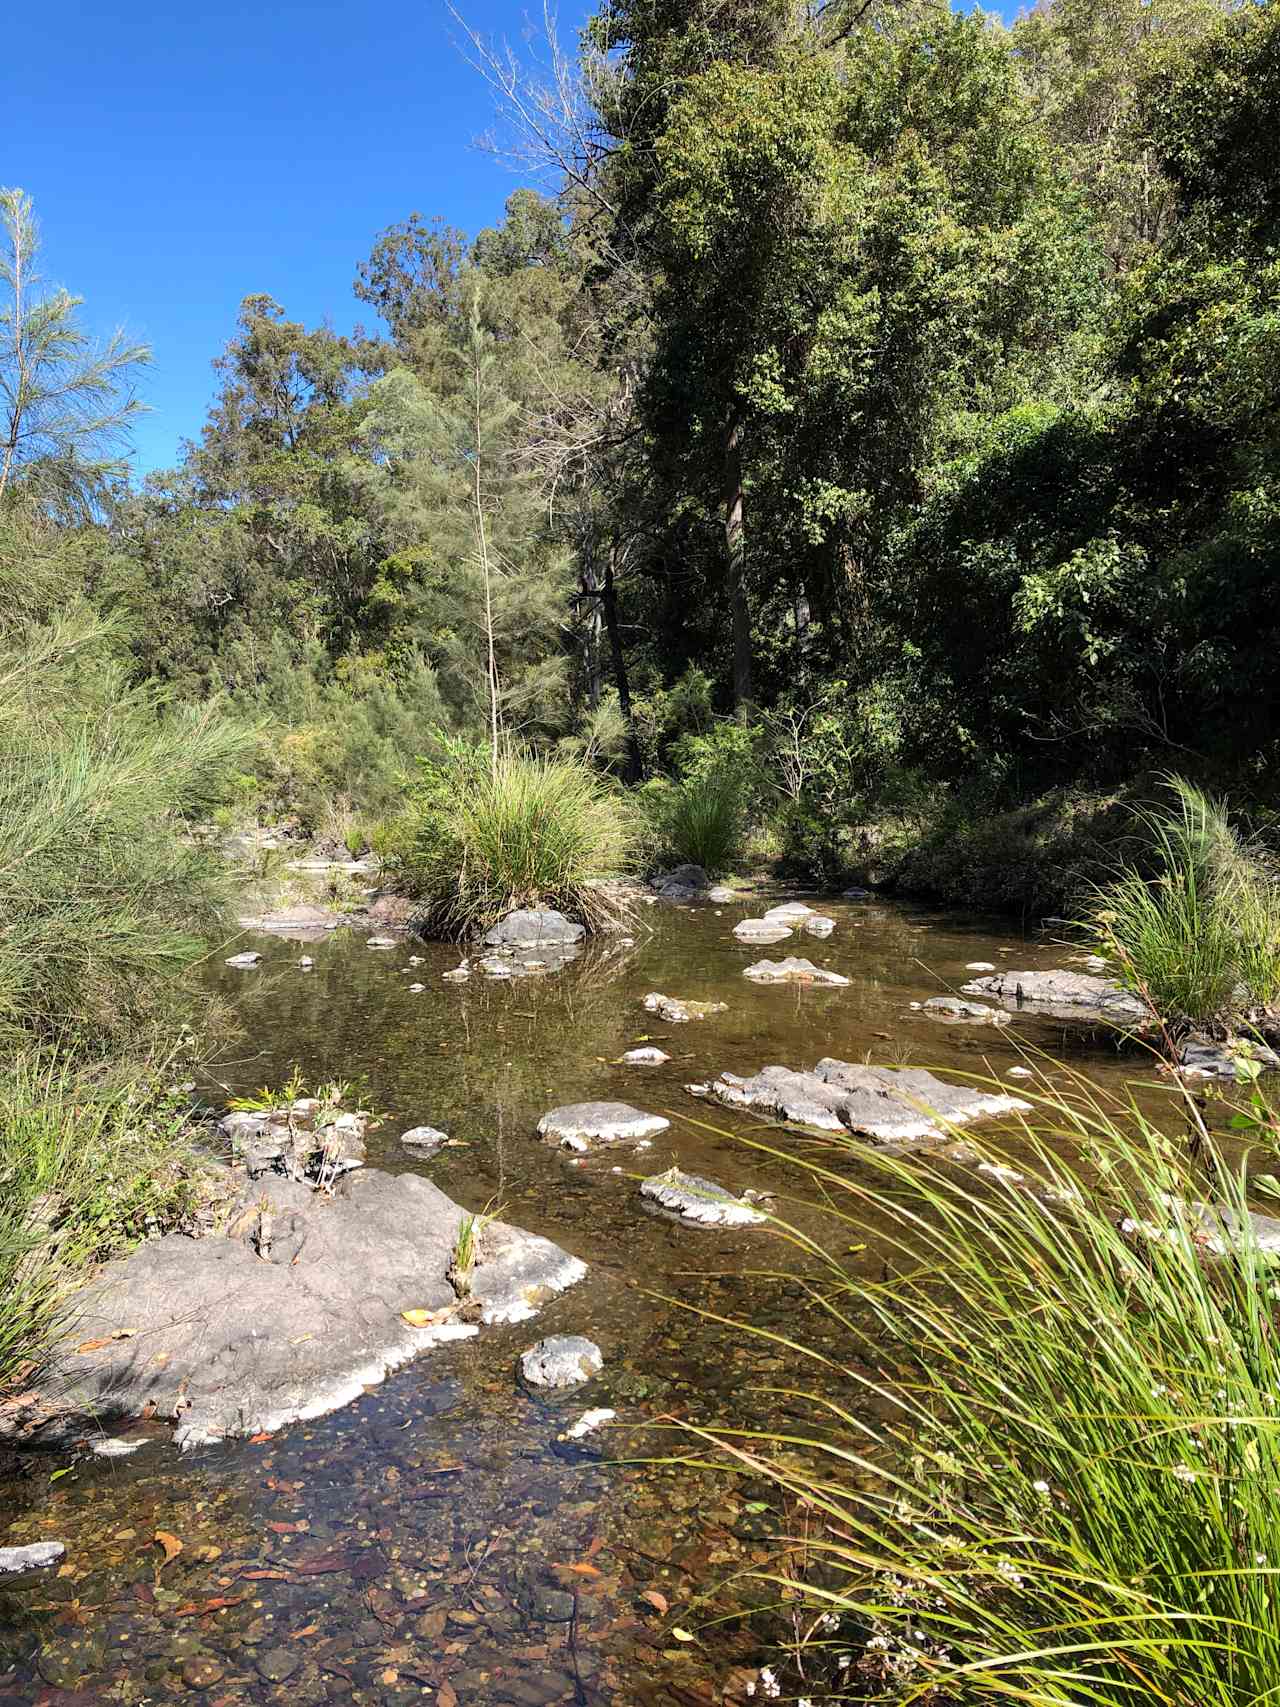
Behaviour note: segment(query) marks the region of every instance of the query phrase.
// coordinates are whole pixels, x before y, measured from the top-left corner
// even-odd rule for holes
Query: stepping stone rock
[[[707,1002],[675,998],[655,992],[644,997],[644,1008],[669,1023],[682,1023],[703,1019],[713,1014],[728,1011],[727,1004],[720,1002]]]
[[[525,1384],[533,1388],[560,1389],[583,1384],[601,1371],[604,1360],[598,1346],[581,1335],[561,1336],[548,1337],[523,1353],[520,1360],[520,1375]]]
[[[665,1063],[671,1059],[669,1055],[659,1048],[651,1046],[645,1046],[626,1051],[621,1058],[622,1062],[629,1064],[659,1065]]]
[[[739,898],[735,891],[725,885],[718,885],[708,891],[707,898],[710,902],[720,905],[734,904]]]
[[[816,984],[831,986],[847,986],[850,980],[842,975],[817,967],[807,959],[792,956],[779,961],[762,960],[746,968],[743,975],[759,983],[783,983]]]
[[[1150,1012],[1145,1003],[1113,982],[1089,974],[1067,971],[1006,971],[971,981],[961,987],[961,994],[998,999],[1013,1011],[1025,1005],[1034,1007],[1053,1017],[1086,1021],[1099,1018],[1120,1024],[1150,1019]]]
[[[780,905],[770,909],[763,915],[766,922],[788,926],[802,924],[810,917],[815,915],[815,910],[802,903],[793,902]]]
[[[549,1142],[580,1152],[597,1145],[650,1139],[669,1128],[670,1122],[664,1117],[647,1114],[623,1102],[595,1101],[560,1107],[543,1116],[538,1125],[538,1133]]]
[[[523,948],[578,943],[585,937],[585,926],[552,909],[520,909],[510,913],[483,935],[485,946]]]
[[[366,946],[371,949],[382,950],[393,948],[397,946],[396,939],[388,937],[374,937],[367,940]]]
[[[700,1176],[685,1173],[676,1166],[665,1172],[644,1180],[640,1187],[641,1196],[653,1207],[679,1220],[705,1226],[734,1226],[759,1225],[768,1218],[750,1203],[734,1196],[724,1188]]]
[[[738,940],[763,945],[770,945],[792,937],[792,929],[789,925],[767,919],[744,919],[734,927],[733,934]]]
[[[1272,1049],[1248,1039],[1231,1039],[1220,1041],[1191,1038],[1182,1047],[1179,1058],[1181,1072],[1185,1077],[1218,1078],[1234,1081],[1251,1079],[1260,1071],[1270,1071],[1280,1067],[1280,1058]]]
[[[945,1021],[992,1024],[997,1026],[1010,1023],[1011,1015],[1007,1010],[992,1008],[984,1004],[963,1001],[955,997],[935,997],[923,1003],[923,1012]]]
[[[0,1573],[7,1574],[50,1567],[62,1559],[65,1553],[65,1545],[57,1541],[47,1541],[26,1545],[0,1547]]]
[[[478,963],[479,970],[489,977],[495,979],[510,979],[513,975],[513,969],[510,962],[495,956],[482,958]]]
[[[976,961],[967,964],[965,969],[972,972],[979,973],[992,973],[998,970],[994,963],[983,961]]]
[[[248,969],[254,967],[260,962],[262,957],[260,953],[252,951],[246,951],[227,958],[224,964],[237,969]]]
[[[963,1125],[975,1120],[1029,1108],[1025,1102],[1008,1095],[948,1084],[922,1069],[875,1068],[823,1058],[811,1072],[797,1072],[781,1066],[768,1066],[749,1079],[725,1072],[711,1087],[712,1093],[727,1105],[756,1109],[782,1119],[831,1131],[848,1130],[887,1142],[928,1140],[946,1137],[944,1125]]]
[[[469,967],[464,963],[453,969],[440,974],[443,980],[459,982],[468,980],[470,976]]]
[[[814,913],[803,921],[803,928],[807,934],[817,938],[826,938],[830,936],[836,927],[836,921],[828,916]]]
[[[425,1125],[412,1128],[402,1134],[400,1138],[401,1145],[416,1154],[425,1155],[433,1154],[448,1143],[448,1136],[442,1131]]]

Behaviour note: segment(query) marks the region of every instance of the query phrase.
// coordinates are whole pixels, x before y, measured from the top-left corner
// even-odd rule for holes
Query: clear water
[[[370,951],[366,931],[341,930],[309,944],[257,937],[263,963],[249,974],[211,964],[209,986],[233,1005],[243,1032],[214,1071],[228,1093],[281,1084],[296,1067],[307,1082],[352,1078],[387,1121],[371,1138],[371,1163],[394,1171],[423,1171],[469,1208],[499,1203],[506,1219],[551,1237],[590,1264],[589,1278],[529,1323],[430,1353],[340,1413],[271,1438],[178,1456],[157,1424],[139,1427],[146,1446],[128,1459],[26,1456],[4,1488],[8,1542],[54,1537],[67,1544],[65,1570],[0,1589],[0,1706],[9,1701],[405,1702],[711,1702],[713,1679],[766,1658],[773,1620],[760,1589],[716,1586],[772,1558],[778,1519],[760,1509],[762,1488],[688,1463],[697,1443],[671,1430],[671,1419],[754,1426],[786,1406],[762,1390],[787,1383],[789,1355],[714,1318],[746,1319],[790,1333],[819,1334],[800,1287],[763,1272],[790,1260],[775,1234],[680,1227],[640,1209],[635,1176],[678,1163],[733,1188],[772,1191],[783,1215],[809,1223],[794,1172],[734,1136],[759,1130],[750,1119],[690,1099],[684,1084],[775,1062],[809,1067],[821,1056],[1003,1075],[1027,1046],[1070,1058],[1118,1088],[1136,1065],[1071,1030],[1024,1014],[1003,1030],[941,1026],[908,1006],[966,981],[971,959],[1035,968],[1067,964],[1071,950],[996,923],[877,903],[823,902],[839,926],[825,943],[802,935],[766,951],[737,944],[732,923],[781,897],[744,907],[646,908],[632,947],[605,942],[553,977],[443,983],[458,951],[436,944]],[[648,1153],[598,1151],[577,1165],[533,1138],[537,1118],[555,1104],[616,1097],[673,1119]],[[523,1394],[513,1379],[515,1359],[536,1337],[585,1332],[603,1348],[606,1372],[590,1386],[549,1402]],[[846,989],[757,986],[740,975],[751,959],[799,953],[852,979]],[[619,1412],[602,1460],[563,1458],[553,1448],[567,1420],[598,1404]],[[641,1007],[649,991],[729,1002],[729,1011],[699,1023],[666,1027]],[[410,1124],[440,1125],[464,1143],[427,1162],[407,1157],[394,1136]],[[617,1065],[622,1050],[651,1039],[673,1056],[660,1068]],[[183,1543],[166,1564],[158,1530]],[[740,1616],[707,1624],[728,1603]],[[697,1640],[671,1637],[675,1620]]]

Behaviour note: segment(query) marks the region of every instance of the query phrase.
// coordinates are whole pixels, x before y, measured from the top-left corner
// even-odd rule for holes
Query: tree
[[[97,347],[76,321],[82,301],[61,288],[46,292],[37,269],[40,241],[31,199],[20,189],[1,189],[0,304],[0,501],[21,482],[38,502],[60,512],[83,514],[92,510],[111,477],[122,473],[123,463],[117,452],[130,423],[144,407],[129,389],[135,372],[150,359],[148,349],[117,332]]]

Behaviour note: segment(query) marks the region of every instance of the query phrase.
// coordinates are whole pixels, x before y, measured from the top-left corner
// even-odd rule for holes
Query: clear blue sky
[[[214,382],[208,364],[230,337],[238,304],[248,292],[268,291],[297,319],[347,329],[365,310],[351,296],[351,280],[379,231],[416,209],[472,231],[494,222],[518,178],[474,142],[494,121],[489,89],[460,54],[443,0],[122,0],[83,0],[61,13],[37,4],[14,5],[0,52],[0,103],[6,140],[0,150],[0,182],[30,193],[42,226],[45,276],[85,298],[84,319],[98,333],[122,324],[155,352],[140,389],[153,410],[138,426],[136,464],[141,470],[172,465],[181,438],[197,435]],[[531,9],[515,0],[467,0],[458,8],[482,34],[520,41]],[[562,24],[574,27],[587,6],[565,3]]]
[[[197,435],[213,387],[209,363],[232,334],[237,305],[250,291],[271,293],[294,319],[347,329],[359,315],[350,282],[379,231],[416,209],[472,232],[495,221],[518,178],[474,141],[494,123],[490,90],[462,56],[442,0],[81,0],[63,13],[19,3],[6,21],[0,63],[0,106],[7,140],[0,152],[0,181],[32,195],[45,237],[45,276],[85,298],[84,320],[99,334],[120,325],[153,348],[155,364],[143,375],[142,394],[152,408],[135,434],[138,471],[172,465],[182,438]],[[521,42],[542,0],[462,0],[459,9],[482,36]],[[589,0],[563,0],[561,34],[576,29]]]

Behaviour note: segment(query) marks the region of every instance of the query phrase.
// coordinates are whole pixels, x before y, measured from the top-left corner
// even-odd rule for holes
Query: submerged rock
[[[585,1151],[594,1145],[637,1141],[651,1138],[667,1129],[671,1123],[664,1117],[647,1114],[625,1103],[613,1101],[591,1101],[557,1108],[544,1115],[538,1124],[538,1133],[549,1142],[577,1151]]]
[[[497,956],[488,956],[481,959],[478,963],[478,969],[490,978],[501,979],[510,979],[513,975],[513,969],[510,962]]]
[[[430,1126],[424,1125],[412,1128],[402,1134],[399,1140],[402,1146],[419,1155],[431,1155],[449,1142],[447,1134]]]
[[[382,950],[393,948],[399,945],[397,939],[385,936],[377,936],[367,939],[366,946],[371,949]]]
[[[644,997],[644,1008],[669,1023],[682,1023],[703,1019],[713,1014],[728,1011],[728,1005],[722,1002],[682,999],[652,992]]]
[[[1026,1109],[1028,1104],[1006,1094],[948,1084],[922,1069],[868,1067],[824,1057],[811,1072],[799,1072],[780,1066],[768,1066],[748,1079],[726,1072],[710,1086],[713,1094],[727,1105],[756,1109],[779,1118],[832,1131],[848,1130],[885,1141],[906,1141],[942,1138],[945,1125],[962,1125],[978,1119]]]
[[[1118,1023],[1141,1021],[1150,1018],[1150,1011],[1143,1001],[1114,982],[1079,971],[1002,971],[990,976],[979,978],[960,987],[962,994],[995,998],[1014,1010],[1026,1004],[1054,1017],[1076,1019],[1100,1018]]]
[[[659,1065],[668,1062],[671,1058],[668,1054],[659,1048],[651,1046],[643,1046],[626,1051],[621,1058],[622,1063],[631,1064]]]
[[[872,892],[864,887],[852,886],[842,892],[842,897],[847,900],[854,901],[872,899]]]
[[[508,914],[483,936],[485,946],[522,948],[579,943],[585,935],[585,927],[553,909],[519,909]]]
[[[757,1225],[767,1221],[765,1214],[744,1199],[737,1197],[716,1183],[699,1176],[685,1173],[676,1166],[664,1172],[646,1179],[640,1185],[641,1196],[653,1207],[680,1220],[707,1226],[734,1226]]]
[[[807,959],[791,956],[779,961],[762,960],[744,969],[744,976],[756,982],[767,983],[786,983],[819,984],[829,986],[847,986],[851,980],[839,974],[816,966]]]
[[[803,921],[803,928],[806,933],[814,937],[824,939],[830,936],[836,927],[836,921],[831,917],[814,912]]]
[[[65,1544],[58,1541],[46,1541],[25,1545],[0,1547],[0,1573],[7,1574],[50,1567],[62,1559],[65,1553]]]
[[[733,934],[738,940],[765,945],[772,944],[789,938],[793,933],[790,925],[767,919],[744,919],[734,926]]]
[[[442,980],[458,982],[469,980],[470,975],[469,964],[465,960],[457,967],[441,974]]]
[[[225,1236],[193,1240],[177,1233],[146,1242],[127,1258],[107,1265],[96,1283],[76,1300],[67,1338],[51,1362],[49,1390],[100,1419],[146,1413],[178,1420],[177,1439],[183,1446],[277,1429],[337,1409],[426,1348],[477,1332],[479,1323],[525,1320],[546,1300],[583,1278],[586,1266],[551,1242],[499,1221],[486,1224],[466,1306],[471,1322],[458,1319],[459,1301],[448,1277],[464,1210],[421,1176],[367,1170],[341,1180],[330,1197],[283,1178],[251,1185]],[[401,1315],[405,1310],[432,1312],[436,1319],[427,1328],[414,1328]]]
[[[520,1377],[529,1387],[557,1389],[580,1385],[599,1373],[603,1366],[603,1357],[597,1345],[585,1337],[577,1335],[557,1335],[543,1340],[523,1353],[520,1360]]]
[[[253,951],[245,951],[229,957],[225,961],[225,965],[238,969],[246,969],[254,967],[261,961],[262,957],[260,953]]]
[[[923,1011],[933,1017],[949,1021],[1003,1025],[1009,1023],[1011,1016],[1007,1010],[993,1008],[983,1004],[963,1001],[955,997],[944,996],[929,999],[923,1005]]]
[[[1272,1071],[1280,1066],[1280,1057],[1270,1048],[1253,1040],[1236,1038],[1220,1041],[1192,1037],[1184,1043],[1179,1054],[1180,1069],[1185,1077],[1220,1078],[1234,1081],[1252,1079],[1259,1071]]]

